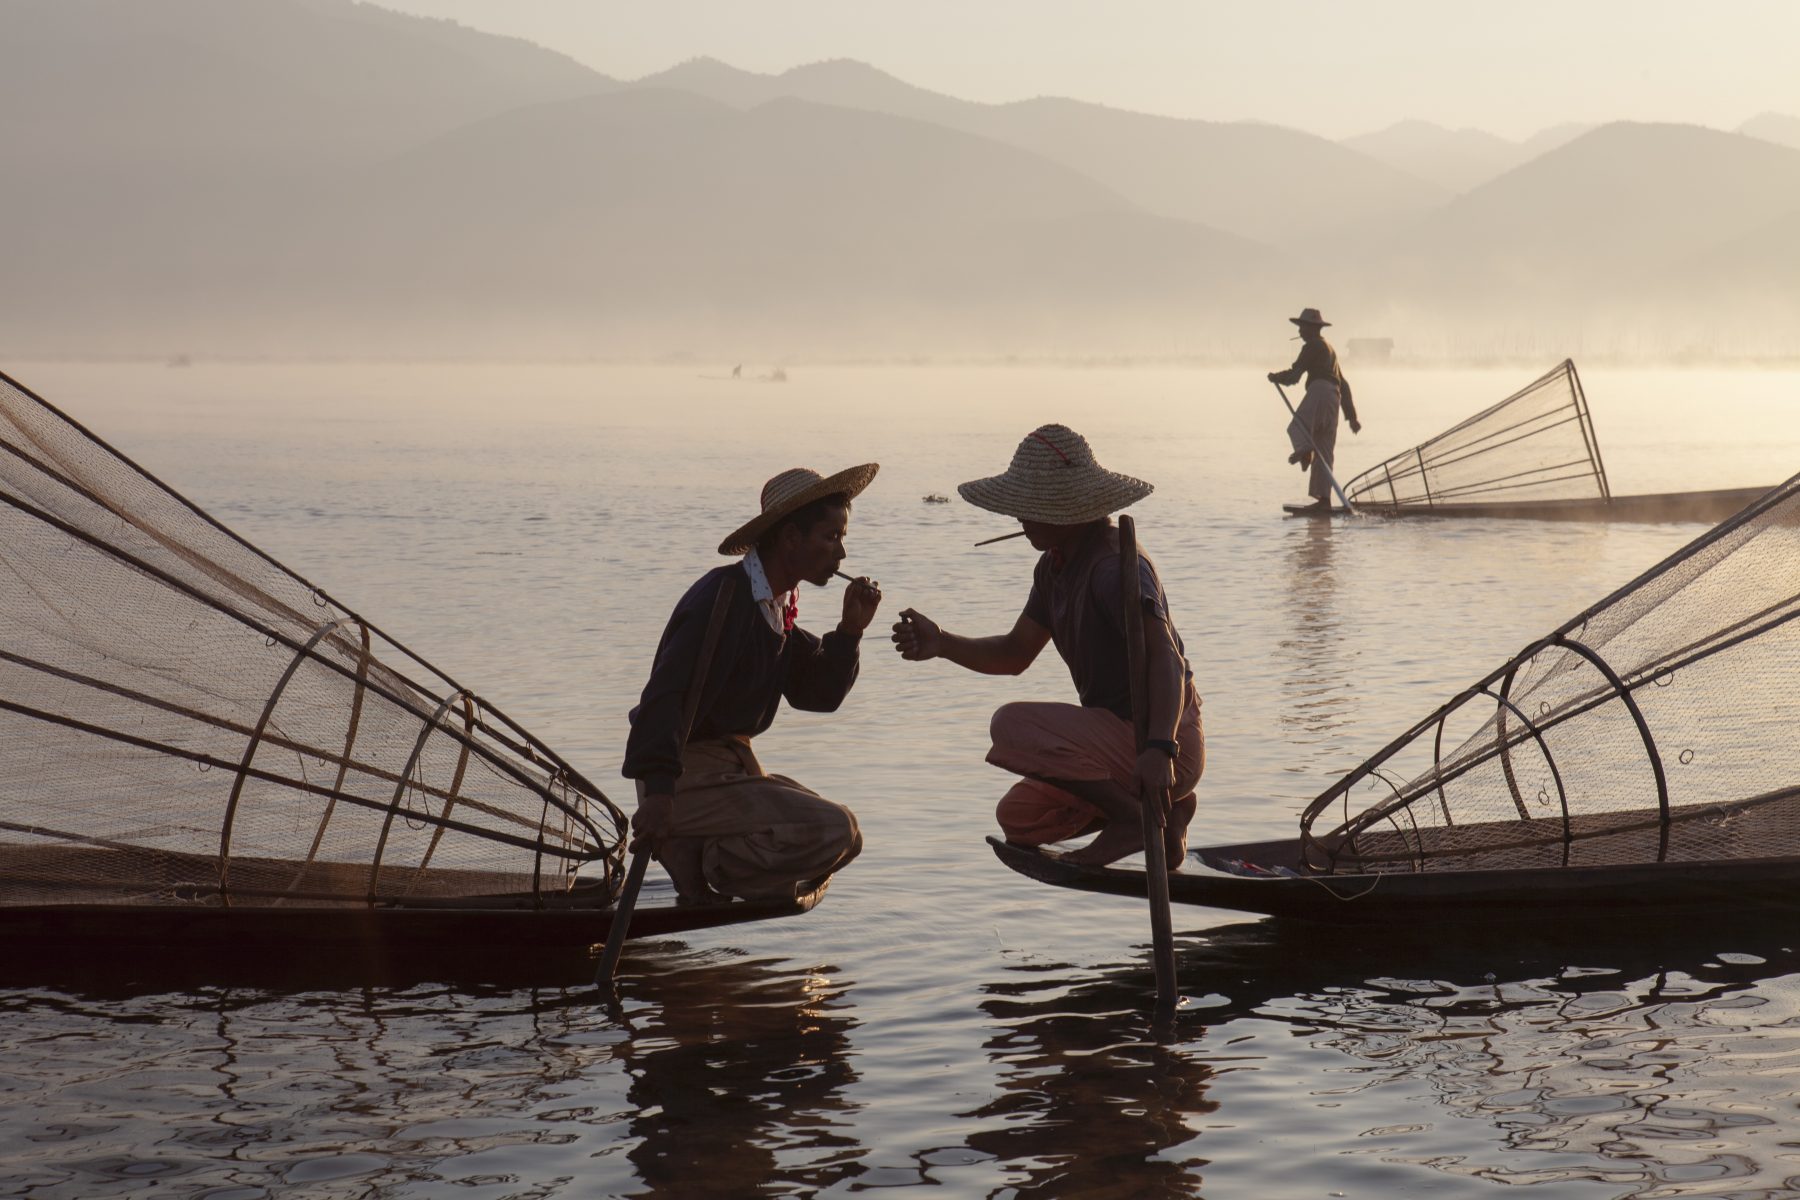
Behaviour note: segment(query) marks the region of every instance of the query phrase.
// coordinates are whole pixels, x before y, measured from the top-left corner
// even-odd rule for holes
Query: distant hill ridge
[[[1793,119],[1764,113],[1737,132],[1631,123],[1551,129],[1522,144],[1412,121],[1345,146],[1276,125],[1163,118],[1057,97],[984,105],[934,93],[857,62],[834,59],[768,77],[699,59],[627,84],[528,43],[341,0],[9,0],[0,55],[0,150],[11,171],[0,198],[9,287],[0,291],[0,352],[657,355],[675,347],[716,346],[769,354],[1285,355],[1285,316],[1306,303],[1328,309],[1345,337],[1375,332],[1408,348],[1497,346],[1558,356],[1598,345],[1704,344],[1729,327],[1744,354],[1800,343],[1800,150],[1783,143]]]
[[[757,75],[708,59],[695,59],[637,81],[635,86],[678,87],[742,107],[788,97],[927,120],[1029,150],[1106,182],[1147,212],[1193,221],[1271,243],[1290,241],[1377,216],[1423,212],[1446,197],[1443,189],[1315,135],[1265,123],[1204,121],[1143,114],[1081,101],[1045,97],[995,105],[964,101],[919,88],[857,61],[837,60],[796,67],[780,75]],[[1328,206],[1295,180],[1332,179],[1334,194]]]

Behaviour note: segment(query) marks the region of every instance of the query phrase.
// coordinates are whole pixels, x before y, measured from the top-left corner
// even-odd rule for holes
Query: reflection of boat
[[[218,957],[370,951],[582,948],[604,939],[623,870],[625,816],[591,782],[511,718],[231,531],[26,389],[0,374],[0,738],[0,938],[15,957],[37,953],[46,961],[109,954],[122,944]],[[643,936],[806,911],[818,893],[797,902],[641,909],[631,932]]]
[[[1391,517],[1496,518],[1551,520],[1714,523],[1736,512],[1769,490],[1765,487],[1619,496],[1611,493],[1584,392],[1573,362],[1568,359],[1523,389],[1426,442],[1393,457],[1351,480],[1344,490],[1358,511]],[[1346,510],[1335,508],[1305,515],[1340,515]]]
[[[1683,911],[1800,908],[1800,768],[1792,755],[1793,665],[1800,654],[1800,475],[1530,645],[1446,703],[1318,796],[1303,813],[1297,840],[1208,848],[1190,856],[1197,869],[1171,877],[1172,900],[1341,923],[1402,917],[1427,923],[1456,917],[1558,919],[1575,910]],[[1050,854],[995,845],[1001,860],[1036,879],[1086,890],[1143,894],[1142,872],[1080,869]]]

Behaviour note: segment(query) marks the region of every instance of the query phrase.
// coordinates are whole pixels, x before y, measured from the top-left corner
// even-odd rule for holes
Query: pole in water
[[[594,982],[596,987],[610,987],[624,945],[651,854],[647,841],[641,841],[636,848],[614,912]],[[691,731],[710,664],[716,648],[733,591],[734,575],[728,572],[721,580],[699,654],[696,659],[688,693],[684,700],[682,740],[684,746]]]
[[[1169,797],[1165,788],[1141,796],[1145,868],[1151,921],[1157,993],[1156,1015],[1159,1022],[1172,1019],[1179,1002],[1170,908],[1168,872],[1164,842]],[[1138,551],[1133,518],[1127,515],[1120,516],[1120,569],[1135,742],[1139,755],[1147,746],[1149,714],[1147,664]]]
[[[1279,382],[1273,384],[1294,421],[1299,427],[1315,457],[1315,461],[1326,474],[1332,488],[1349,514],[1355,515],[1356,510],[1347,497],[1325,458],[1319,451],[1309,429],[1299,424],[1298,415]]]

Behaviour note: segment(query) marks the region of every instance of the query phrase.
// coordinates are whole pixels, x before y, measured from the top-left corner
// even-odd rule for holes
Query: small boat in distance
[[[1494,518],[1571,521],[1692,522],[1711,524],[1730,516],[1770,490],[1768,486],[1619,496],[1611,492],[1582,384],[1572,360],[1566,360],[1519,391],[1426,442],[1394,456],[1353,478],[1344,489],[1356,511],[1389,517]],[[1345,508],[1283,505],[1289,515],[1316,517],[1345,515]]]

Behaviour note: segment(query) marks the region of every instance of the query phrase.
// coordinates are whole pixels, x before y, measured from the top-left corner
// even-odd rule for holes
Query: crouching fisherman
[[[770,727],[784,696],[791,706],[816,713],[836,711],[859,675],[859,639],[880,605],[878,585],[859,577],[845,591],[840,622],[821,638],[795,624],[800,582],[825,586],[845,556],[845,535],[853,498],[876,476],[877,464],[867,464],[824,477],[808,469],[791,469],[771,479],[762,491],[761,513],[722,541],[719,553],[742,558],[703,574],[678,602],[658,646],[650,676],[632,716],[623,774],[637,781],[639,804],[633,825],[672,877],[682,904],[710,903],[726,898],[790,897],[821,882],[857,856],[862,842],[855,815],[788,778],[764,771],[750,741]],[[719,591],[731,587],[696,703],[687,703]],[[683,729],[688,711],[693,712],[691,731]]]
[[[1101,866],[1143,849],[1141,796],[1166,787],[1172,799],[1165,849],[1171,870],[1181,865],[1204,759],[1199,698],[1155,568],[1148,556],[1139,557],[1148,679],[1148,744],[1140,754],[1136,747],[1128,666],[1118,531],[1109,516],[1151,493],[1151,484],[1100,468],[1084,438],[1060,424],[1037,428],[1021,442],[1005,474],[961,484],[958,491],[973,505],[1018,519],[1030,544],[1041,552],[1024,609],[1009,634],[980,638],[954,635],[909,608],[894,627],[893,640],[902,656],[913,661],[940,657],[985,674],[1021,674],[1052,639],[1072,675],[1080,704],[1024,702],[1005,704],[992,717],[989,762],[1022,777],[1000,801],[996,815],[1008,842],[1039,846],[1098,831],[1092,843],[1066,856],[1075,863]]]

